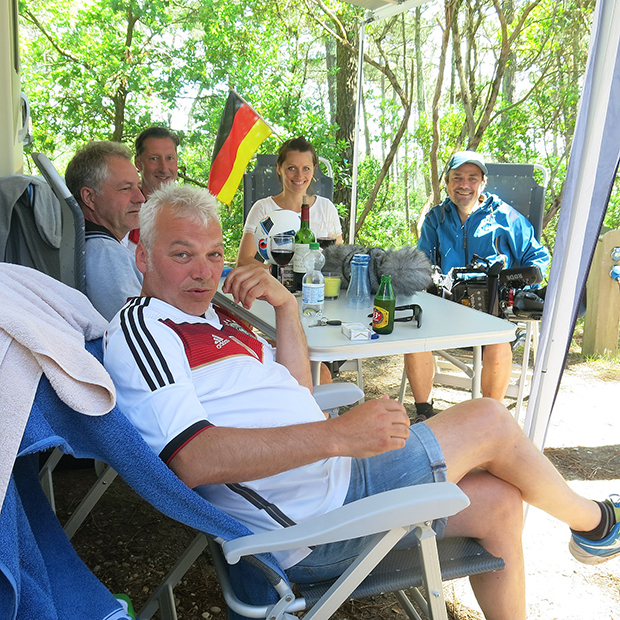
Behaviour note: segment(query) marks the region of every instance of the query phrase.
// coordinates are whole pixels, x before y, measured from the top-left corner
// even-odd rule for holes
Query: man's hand
[[[297,314],[297,302],[294,296],[260,264],[256,263],[241,266],[232,270],[226,278],[222,288],[222,292],[232,294],[235,302],[240,303],[248,310],[252,304],[257,299],[266,301],[275,308],[290,306]]]
[[[402,404],[385,396],[380,399],[366,402],[351,409],[339,417],[329,421],[336,433],[335,437],[337,441],[336,454],[358,458],[365,458],[404,447],[406,441],[409,435],[410,420]]]

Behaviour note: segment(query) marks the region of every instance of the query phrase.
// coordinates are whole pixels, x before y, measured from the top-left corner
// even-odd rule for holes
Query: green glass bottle
[[[295,244],[293,260],[294,282],[295,290],[300,291],[302,288],[302,281],[306,270],[304,261],[305,257],[309,250],[309,244],[316,241],[315,236],[309,225],[309,211],[310,207],[307,201],[307,195],[302,198],[301,219],[301,226],[295,237]]]
[[[377,334],[388,334],[392,333],[394,325],[395,299],[390,275],[382,275],[380,284],[374,300],[372,327]]]

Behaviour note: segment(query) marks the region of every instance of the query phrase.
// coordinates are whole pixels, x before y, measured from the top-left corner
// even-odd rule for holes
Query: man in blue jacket
[[[535,238],[533,227],[526,218],[496,195],[484,192],[488,171],[481,155],[472,151],[461,151],[453,155],[448,164],[446,175],[446,187],[448,195],[444,202],[430,210],[423,223],[418,247],[446,274],[454,267],[463,267],[471,263],[474,255],[488,259],[491,264],[501,262],[505,268],[524,266],[538,266],[543,274],[549,265],[549,253]],[[481,385],[482,395],[502,401],[509,383],[512,365],[512,354],[510,342],[484,346]],[[424,352],[405,354],[405,367],[416,404],[417,421],[422,421],[433,415],[431,396],[433,377],[432,353]]]

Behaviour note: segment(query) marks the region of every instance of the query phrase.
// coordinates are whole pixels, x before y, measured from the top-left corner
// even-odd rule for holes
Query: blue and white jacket
[[[504,259],[506,268],[525,266],[538,266],[544,276],[550,261],[549,252],[535,238],[533,227],[527,219],[514,208],[493,194],[486,194],[482,203],[462,224],[456,205],[448,198],[441,204],[430,210],[423,223],[418,248],[428,256],[433,264],[440,266],[442,272],[447,274],[453,267],[464,267],[471,263],[474,254],[487,259],[493,263]]]

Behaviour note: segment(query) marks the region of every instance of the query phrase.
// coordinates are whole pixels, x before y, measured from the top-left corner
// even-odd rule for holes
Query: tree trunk
[[[326,55],[327,82],[328,92],[328,98],[330,114],[330,121],[332,125],[336,124],[336,112],[337,108],[336,101],[337,97],[336,90],[337,90],[335,73],[336,67],[335,49],[336,45],[334,39],[330,37],[326,37],[325,43]]]
[[[431,176],[433,195],[433,203],[438,203],[440,199],[440,175],[438,167],[438,154],[440,137],[439,116],[439,105],[442,89],[448,47],[452,23],[455,14],[454,10],[455,6],[454,0],[446,0],[445,5],[445,25],[443,33],[439,64],[432,107],[432,141],[430,154]],[[420,221],[423,219],[422,214]]]
[[[402,119],[393,142],[384,162],[380,172],[376,180],[370,195],[360,216],[359,217],[355,227],[355,233],[357,234],[363,225],[365,218],[373,207],[376,198],[383,182],[389,171],[399,146],[408,124],[411,112],[411,101],[404,111],[404,115]]]

